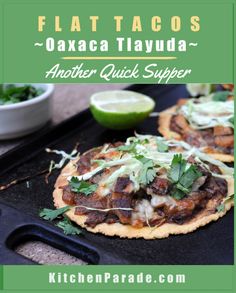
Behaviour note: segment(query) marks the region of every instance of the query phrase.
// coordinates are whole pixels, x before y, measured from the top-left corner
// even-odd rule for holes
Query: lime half
[[[153,100],[149,97],[145,95],[136,92],[124,90],[116,90],[114,91],[109,91],[99,92],[91,96],[90,103],[90,108],[93,115],[97,122],[105,127],[118,130],[131,128],[135,126],[149,116],[150,112],[154,109],[155,104]]]

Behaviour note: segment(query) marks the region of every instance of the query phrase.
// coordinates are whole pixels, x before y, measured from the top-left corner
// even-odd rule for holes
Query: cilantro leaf
[[[133,152],[136,144],[132,143],[133,144],[119,146],[119,147],[116,149],[120,151]]]
[[[157,150],[160,152],[167,152],[169,148],[167,144],[166,144],[160,140],[157,140]]]
[[[213,101],[226,101],[228,97],[230,94],[230,92],[228,91],[219,91],[215,93],[214,94],[212,98]]]
[[[154,169],[147,169],[146,174],[145,183],[148,184],[152,182],[156,176],[156,173]]]
[[[187,164],[187,162],[186,160],[182,158],[182,154],[175,154],[172,160],[169,172],[168,171],[168,176],[170,180],[174,183],[177,183],[184,172]]]
[[[92,184],[88,182],[84,181],[78,181],[80,180],[76,177],[72,177],[69,183],[70,187],[72,191],[78,193],[82,193],[86,195],[87,196],[91,194],[96,191],[97,187],[97,184]]]
[[[176,188],[184,193],[185,195],[190,191],[189,188],[187,188],[179,183],[177,183],[176,186]]]
[[[185,197],[185,193],[181,190],[180,190],[177,188],[173,188],[173,190],[171,192],[171,196],[176,199],[179,200]]]
[[[154,164],[152,160],[150,159],[144,158],[146,157],[139,155],[141,156],[136,156],[136,160],[137,158],[143,164],[141,169],[140,172],[139,180],[140,184],[146,185],[152,182],[154,179],[156,175],[156,171],[154,169]]]
[[[58,209],[54,210],[45,208],[39,213],[39,216],[46,220],[49,220],[50,221],[55,219],[66,212],[72,207],[68,206],[65,206],[65,207]]]
[[[132,153],[136,153],[136,147],[138,143],[139,145],[140,141],[141,140],[137,140],[133,142],[128,145],[122,145],[118,147],[117,148],[118,151],[123,151]]]
[[[62,231],[67,235],[76,235],[76,234],[78,235],[82,233],[80,229],[73,225],[70,220],[66,217],[65,217],[63,221],[60,221],[60,222],[56,224],[56,226],[64,230]]]
[[[4,86],[0,84],[0,105],[5,105],[17,103],[29,100],[42,94],[44,90],[40,89],[37,89],[34,87],[30,85],[20,86],[20,87],[13,84],[9,84]]]
[[[168,172],[168,177],[172,183],[174,183],[171,194],[171,196],[178,200],[181,199],[187,194],[191,191],[191,188],[193,184],[198,178],[202,176],[202,173],[198,171],[196,165],[191,165],[186,171],[187,160],[183,159],[181,154],[178,155],[178,154],[173,157],[171,164],[170,169]]]
[[[141,141],[140,139],[137,139],[128,145],[122,145],[118,147],[117,148],[118,151],[123,151],[136,154],[136,146],[139,144],[148,144],[149,142],[149,141],[146,137],[145,139]]]
[[[52,221],[53,220],[62,215],[66,212],[72,208],[69,206],[65,206],[65,207],[58,209],[54,210],[50,209],[44,209],[40,212],[39,216],[46,220]],[[64,219],[55,225],[58,226],[60,229],[61,227],[66,235],[71,235],[80,234],[81,232],[78,228],[73,225],[72,224],[70,220],[66,217],[64,217]]]
[[[190,187],[192,186],[195,180],[202,176],[202,172],[201,174],[197,169],[195,165],[191,165],[180,178],[178,183],[177,186],[179,189],[188,192]],[[185,190],[181,189],[183,187],[185,188],[183,189]],[[181,185],[181,188],[180,187]]]

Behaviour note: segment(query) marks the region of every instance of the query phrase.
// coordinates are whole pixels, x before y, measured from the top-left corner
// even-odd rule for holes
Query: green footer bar
[[[125,290],[138,292],[157,291],[171,292],[172,291],[183,292],[212,291],[216,292],[233,291],[233,266],[153,266],[148,266],[70,266],[66,267],[58,266],[24,266],[23,270],[21,266],[4,266],[4,290],[21,290],[25,291],[44,290],[65,292],[66,290],[84,292],[89,292],[94,290],[104,292],[124,292]]]

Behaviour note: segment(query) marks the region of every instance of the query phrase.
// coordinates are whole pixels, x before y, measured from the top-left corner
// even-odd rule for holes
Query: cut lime
[[[114,91],[109,91],[99,92],[91,96],[90,103],[90,108],[93,115],[97,122],[105,127],[118,130],[131,128],[135,126],[149,116],[150,112],[154,109],[155,104],[153,100],[149,97],[145,95],[136,92],[124,90],[116,90]]]

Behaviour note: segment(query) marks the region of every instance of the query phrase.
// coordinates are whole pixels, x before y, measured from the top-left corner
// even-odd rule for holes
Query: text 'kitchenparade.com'
[[[186,274],[160,274],[162,273],[156,275],[142,272],[136,273],[123,273],[119,274],[117,273],[105,272],[97,274],[87,273],[89,274],[79,272],[77,273],[55,272],[49,272],[48,276],[48,280],[49,284],[109,284],[186,284]]]

